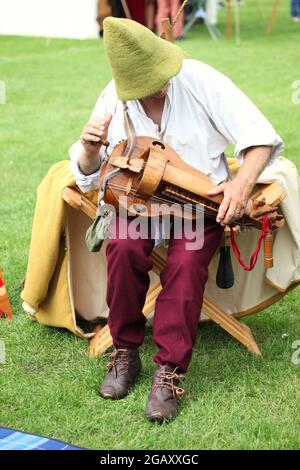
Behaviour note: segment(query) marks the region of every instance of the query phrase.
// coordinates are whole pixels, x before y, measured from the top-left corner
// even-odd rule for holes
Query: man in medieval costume
[[[183,392],[181,384],[182,376],[188,369],[196,336],[204,289],[208,274],[208,265],[222,238],[224,226],[243,216],[248,201],[258,177],[266,166],[271,164],[283,150],[283,142],[269,122],[246,96],[226,77],[211,67],[199,61],[185,58],[181,48],[158,37],[145,27],[131,20],[108,17],[104,22],[104,42],[113,77],[100,96],[90,119],[83,130],[80,140],[70,148],[71,169],[81,190],[85,192],[97,189],[101,164],[106,151],[101,142],[106,139],[110,142],[108,155],[119,141],[127,138],[124,128],[124,104],[133,125],[135,135],[156,137],[163,140],[175,150],[184,161],[206,174],[217,187],[210,194],[224,196],[216,220],[204,218],[204,247],[193,250],[186,249],[186,238],[177,239],[170,234],[167,263],[161,274],[162,291],[157,298],[153,323],[153,339],[158,349],[153,359],[156,364],[152,386],[145,413],[150,420],[171,420],[177,415],[177,399]],[[110,310],[108,321],[114,347],[107,373],[100,387],[100,395],[107,399],[120,399],[126,396],[136,381],[141,369],[139,350],[145,336],[145,318],[142,312],[149,283],[149,272],[152,266],[149,256],[153,248],[163,237],[159,231],[152,239],[124,239],[116,235],[109,243],[106,251],[108,276],[107,301]],[[227,170],[222,156],[229,142],[235,145],[234,155],[242,165],[234,180],[228,180]]]

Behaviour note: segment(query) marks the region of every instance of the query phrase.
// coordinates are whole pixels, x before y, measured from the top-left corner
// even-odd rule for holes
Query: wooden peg
[[[272,268],[273,266],[273,234],[271,230],[268,230],[264,238],[264,265],[266,269],[268,268]]]

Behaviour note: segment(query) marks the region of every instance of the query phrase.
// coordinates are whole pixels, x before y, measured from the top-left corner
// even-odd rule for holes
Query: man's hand
[[[80,140],[85,150],[86,154],[92,156],[96,154],[98,155],[101,145],[101,141],[107,140],[108,130],[112,117],[110,113],[103,119],[99,119],[95,118],[89,121],[84,127],[81,135]]]
[[[93,173],[99,168],[99,153],[102,142],[106,140],[107,138],[109,126],[112,119],[112,115],[108,114],[104,119],[97,119],[95,118],[89,121],[84,127],[81,135],[80,140],[84,148],[84,151],[79,160],[79,166],[82,172],[86,175]]]
[[[219,208],[218,214],[216,220],[218,222],[223,226],[228,225],[235,220],[240,219],[244,215],[247,204],[253,188],[253,185],[247,184],[242,185],[237,177],[235,180],[228,181],[221,184],[217,187],[209,191],[208,195],[214,196],[212,195],[224,194],[224,198]]]
[[[216,220],[218,222],[222,225],[227,225],[236,220],[240,219],[245,213],[249,199],[258,177],[261,173],[266,165],[270,157],[272,148],[269,146],[256,146],[254,147],[250,147],[244,151],[245,155],[243,164],[239,170],[237,176],[232,180],[223,183],[208,192],[208,195],[214,196],[212,195],[224,194],[224,198],[220,206]]]

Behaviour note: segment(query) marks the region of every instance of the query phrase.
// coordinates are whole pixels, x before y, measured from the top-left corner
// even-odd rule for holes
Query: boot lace
[[[179,374],[176,372],[178,368],[177,366],[172,372],[160,372],[157,374],[157,378],[161,379],[163,383],[158,383],[153,386],[156,390],[157,388],[166,389],[170,390],[174,399],[177,397],[181,398],[184,395],[185,391],[182,387],[177,386],[174,382],[176,381],[178,383],[183,383],[185,379],[184,375]]]
[[[121,349],[115,349],[110,353],[103,355],[109,357],[110,361],[109,362],[106,366],[107,372],[108,372],[112,371],[115,379],[117,378],[118,372],[117,366],[123,365],[124,366],[128,367],[129,362],[128,358],[128,354],[127,355],[121,353],[128,353],[127,349],[123,349],[119,348]]]

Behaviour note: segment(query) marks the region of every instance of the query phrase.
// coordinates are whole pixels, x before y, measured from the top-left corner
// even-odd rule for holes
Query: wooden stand
[[[211,299],[204,297],[202,309],[203,313],[211,320],[217,324],[245,346],[252,353],[256,355],[261,355],[259,348],[249,327],[248,327],[233,316],[223,311],[222,308]],[[63,198],[65,202],[75,209],[80,210],[92,219],[96,217],[96,206],[81,193],[74,188],[65,188],[63,192]],[[97,327],[95,331],[95,336],[91,339],[89,349],[89,357],[95,357],[104,353],[108,348],[112,346],[112,340],[108,325],[102,328]],[[143,313],[146,317],[150,315],[154,308],[156,298],[162,288],[159,280],[149,288],[145,303]],[[153,251],[151,255],[154,263],[153,270],[158,276],[165,265],[165,261],[158,252]]]
[[[232,25],[231,6],[231,0],[226,0],[226,35],[228,40],[232,39]]]
[[[241,39],[240,19],[240,15],[239,10],[240,6],[237,2],[237,0],[234,0],[234,20],[235,36],[237,45],[240,45]],[[230,0],[226,0],[226,35],[228,40],[231,40],[233,35],[232,30],[232,11],[233,5]]]
[[[174,36],[172,26],[170,21],[169,18],[166,18],[161,20],[162,27],[163,31],[161,35],[162,38],[170,42],[174,42]]]
[[[267,31],[268,34],[270,34],[272,33],[275,20],[277,11],[280,1],[281,0],[274,0],[272,11],[269,21]]]

